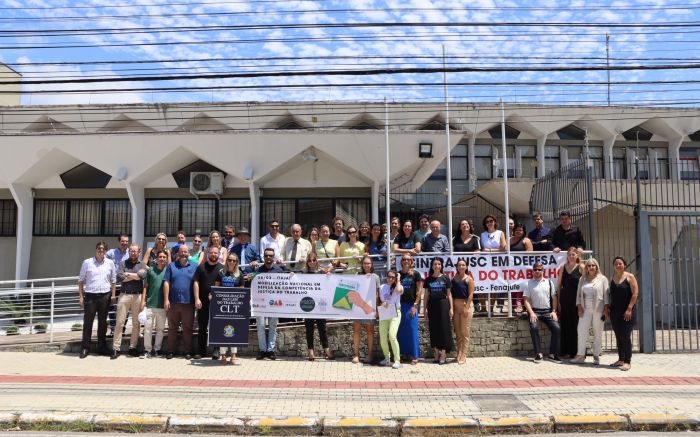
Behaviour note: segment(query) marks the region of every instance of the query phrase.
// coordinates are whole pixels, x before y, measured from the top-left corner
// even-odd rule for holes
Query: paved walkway
[[[241,359],[242,366],[224,366],[207,359],[196,361],[133,358],[122,356],[116,360],[95,356],[80,360],[73,354],[0,352],[0,412],[11,413],[56,411],[92,414],[136,414],[214,416],[246,418],[287,417],[475,418],[479,417],[657,413],[696,416],[700,410],[700,355],[634,355],[632,371],[624,372],[606,366],[615,359],[609,355],[603,357],[601,366],[548,363],[534,364],[531,359],[508,358],[472,358],[463,366],[451,362],[444,366],[423,362],[416,366],[405,365],[399,370],[374,366],[354,365],[346,361],[280,359],[276,361]]]

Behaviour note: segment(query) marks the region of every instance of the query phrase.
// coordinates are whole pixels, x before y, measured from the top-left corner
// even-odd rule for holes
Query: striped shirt
[[[81,266],[79,277],[79,282],[84,284],[84,293],[103,293],[111,291],[112,284],[116,282],[116,268],[112,260],[105,258],[101,263],[97,261],[95,257],[84,260]]]

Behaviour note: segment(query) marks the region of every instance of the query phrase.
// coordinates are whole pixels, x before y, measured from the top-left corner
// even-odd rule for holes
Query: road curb
[[[667,414],[631,414],[629,417],[630,430],[635,431],[684,431],[698,429],[699,424],[697,420],[687,416]]]
[[[441,419],[430,418],[426,419],[409,419],[405,421],[401,427],[401,436],[421,436],[428,434],[431,436],[446,436],[470,434],[480,434],[479,424],[477,420],[466,418],[449,418]]]
[[[57,412],[29,412],[25,413],[0,413],[0,430],[125,432],[132,433],[148,432],[159,433],[198,433],[281,436],[298,435],[331,436],[336,437],[352,435],[365,436],[448,436],[470,434],[525,434],[558,432],[663,431],[700,430],[700,417],[668,414],[590,415],[545,417],[535,416],[440,418],[387,419],[375,418],[329,418],[285,417],[254,419],[178,415],[170,416],[156,416],[89,414]]]
[[[398,422],[394,420],[385,420],[378,418],[327,418],[323,420],[322,435],[327,436],[339,437],[351,435],[354,436],[386,436],[390,435],[394,436],[399,435],[400,431]]]
[[[521,417],[516,416],[512,417],[501,417],[497,418],[483,417],[478,418],[479,426],[481,432],[487,434],[520,433],[528,434],[533,433],[549,433],[553,431],[553,422],[549,417],[541,416],[523,416]]]
[[[272,418],[254,419],[246,422],[245,429],[245,434],[285,436],[308,435],[320,435],[321,424],[317,418],[299,417],[282,418]]]
[[[167,431],[175,433],[210,433],[235,434],[240,435],[245,433],[245,421],[235,418],[215,417],[185,416],[181,415],[176,416],[170,416]]]
[[[553,417],[555,432],[589,432],[612,431],[622,431],[630,429],[627,417],[611,414],[609,415],[581,415],[577,416],[557,415]]]

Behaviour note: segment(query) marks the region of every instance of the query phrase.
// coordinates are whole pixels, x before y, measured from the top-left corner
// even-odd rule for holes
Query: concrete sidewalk
[[[465,432],[541,432],[571,430],[696,429],[700,415],[700,355],[634,355],[632,371],[622,372],[608,366],[616,357],[604,355],[601,366],[560,364],[549,362],[536,364],[530,359],[508,358],[472,358],[464,366],[451,362],[443,366],[427,362],[395,370],[376,366],[354,365],[347,361],[280,359],[276,361],[241,359],[242,366],[224,366],[209,359],[186,361],[182,359],[142,359],[123,356],[116,360],[92,355],[82,361],[72,354],[0,352],[0,424],[0,428],[38,429],[32,423],[61,429],[67,422],[92,429],[199,431],[292,434],[384,433],[421,434],[437,429]]]

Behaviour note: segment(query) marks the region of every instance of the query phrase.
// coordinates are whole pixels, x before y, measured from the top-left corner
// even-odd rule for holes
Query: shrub
[[[36,333],[46,333],[48,326],[46,323],[36,323],[33,328]]]
[[[12,325],[3,328],[8,336],[13,335],[19,335],[19,327],[17,326]]]
[[[80,323],[74,323],[71,327],[71,331],[82,331],[83,325]]]

